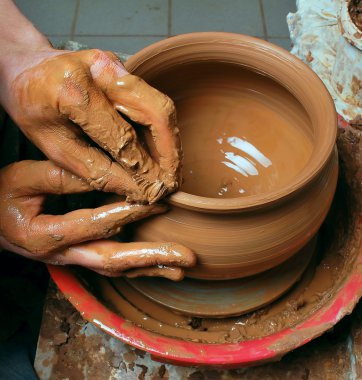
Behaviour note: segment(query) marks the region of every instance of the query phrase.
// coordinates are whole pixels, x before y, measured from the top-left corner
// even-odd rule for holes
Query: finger
[[[162,172],[160,176],[166,180],[169,191],[175,190],[180,183],[180,174],[181,144],[179,136],[179,132],[176,123],[176,114],[174,105],[171,99],[154,88],[149,85],[139,77],[129,74],[126,69],[114,53],[96,50],[89,50],[87,57],[87,62],[90,66],[92,76],[95,82],[102,90],[112,102],[114,107],[119,111],[127,115],[134,121],[149,127],[151,131],[153,139],[155,143]]]
[[[176,267],[168,267],[160,265],[159,266],[140,268],[128,270],[123,274],[128,278],[134,278],[147,276],[148,277],[163,277],[169,279],[173,281],[181,281],[184,277],[184,270],[180,268]]]
[[[178,244],[172,243],[154,243],[150,242],[138,243],[123,243],[107,240],[101,240],[92,242],[84,243],[67,248],[62,255],[67,264],[75,264],[85,266],[100,273],[110,276],[118,276],[125,271],[131,269],[163,265],[169,267],[190,267],[196,264],[196,258],[191,250]]]
[[[83,209],[70,212],[64,215],[39,215],[31,219],[28,229],[26,245],[27,249],[36,254],[41,255],[45,255],[68,246],[86,241],[106,238],[119,233],[123,225],[136,221],[145,217],[165,211],[164,206],[158,205],[151,205],[129,204],[125,202],[120,202],[93,209]]]
[[[59,108],[60,112],[76,124],[80,126],[85,133],[102,148],[111,154],[111,155],[133,178],[151,204],[164,195],[167,190],[159,179],[159,166],[152,159],[139,142],[135,131],[131,125],[122,118],[112,106],[101,90],[94,85],[92,78],[84,76],[75,80],[72,78],[67,79],[70,81],[67,85],[67,91],[62,94],[59,99]]]
[[[82,138],[74,125],[70,122],[65,122],[61,125],[57,125],[55,129],[42,131],[41,135],[36,137],[36,141],[34,141],[47,157],[60,166],[81,178],[85,179],[94,189],[109,192],[114,192],[121,195],[126,195],[130,200],[137,201],[148,201],[137,185],[121,166],[113,161],[97,148],[89,146]]]
[[[7,167],[2,171],[5,178],[2,182],[8,187],[14,197],[35,195],[42,194],[60,194],[79,193],[91,191],[92,187],[82,179],[61,168],[52,162],[50,161],[32,161],[28,160],[15,163]]]
[[[113,106],[119,111],[126,115],[132,120],[149,128],[158,154],[158,158],[161,170],[161,177],[170,191],[175,190],[180,184],[181,143],[176,121],[176,113],[174,105],[171,99],[149,85],[139,77],[130,74],[120,77],[114,77],[111,79],[108,75],[96,77],[95,81],[105,93],[108,98],[113,102]]]

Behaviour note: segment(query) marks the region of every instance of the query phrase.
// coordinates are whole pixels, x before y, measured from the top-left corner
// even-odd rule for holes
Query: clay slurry
[[[195,64],[187,65],[183,69],[177,68],[177,74],[167,73],[168,77],[174,79],[165,84],[163,77],[159,79],[158,86],[175,100],[184,154],[183,181],[182,191],[196,195],[215,198],[222,197],[228,198],[268,193],[288,184],[305,166],[312,153],[313,148],[308,119],[290,94],[279,85],[266,77],[232,65]],[[183,80],[183,86],[177,85],[179,80]]]

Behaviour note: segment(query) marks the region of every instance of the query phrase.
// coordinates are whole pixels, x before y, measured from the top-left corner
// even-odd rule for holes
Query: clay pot
[[[187,65],[201,63],[220,65],[220,73],[228,65],[255,73],[265,79],[265,91],[270,91],[272,81],[277,87],[276,98],[280,92],[294,111],[306,120],[307,130],[312,142],[311,156],[305,166],[284,184],[267,192],[231,198],[209,198],[180,191],[169,197],[170,211],[138,224],[135,230],[135,239],[145,241],[172,241],[181,243],[194,250],[198,258],[198,265],[187,272],[187,276],[203,279],[232,279],[256,274],[278,265],[296,253],[316,234],[328,211],[335,191],[338,173],[337,152],[335,148],[337,125],[333,102],[322,82],[304,63],[284,50],[264,41],[243,35],[211,32],[182,35],[159,42],[144,49],[129,59],[126,64],[127,69],[170,95],[177,104],[178,94],[183,92],[186,78],[177,81],[179,69],[181,77]],[[198,66],[198,76],[203,77],[202,66]],[[172,72],[171,76],[162,79],[162,73]],[[182,136],[182,114],[179,128]],[[212,90],[218,92],[217,83]],[[264,91],[262,86],[255,91]]]

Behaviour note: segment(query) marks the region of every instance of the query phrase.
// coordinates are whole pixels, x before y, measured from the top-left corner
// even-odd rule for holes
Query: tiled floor
[[[213,30],[243,33],[264,38],[285,48],[290,49],[289,33],[285,19],[288,12],[295,11],[295,0],[118,0],[15,0],[18,5],[30,20],[56,44],[70,39],[85,43],[91,47],[120,51],[131,54],[151,43],[173,35],[195,31],[208,31]]]

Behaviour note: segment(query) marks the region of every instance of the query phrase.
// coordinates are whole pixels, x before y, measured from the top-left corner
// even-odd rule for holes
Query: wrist
[[[17,46],[12,49],[10,47],[3,50],[4,53],[0,59],[0,103],[9,114],[9,106],[8,102],[11,97],[11,87],[16,77],[26,70],[34,66],[46,58],[46,55],[51,55],[52,51],[51,46],[48,51],[44,50],[38,52],[33,50],[22,50],[20,46]]]
[[[36,29],[34,25],[27,19],[21,13],[14,3],[10,0],[2,0],[0,18],[0,104],[7,108],[6,101],[10,94],[10,86],[14,79],[23,71],[35,65],[44,59],[54,51],[53,47],[44,35]]]

